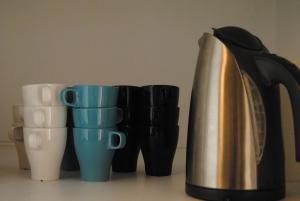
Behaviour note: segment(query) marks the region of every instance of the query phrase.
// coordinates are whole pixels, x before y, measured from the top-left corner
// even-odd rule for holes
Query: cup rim
[[[35,83],[33,84],[27,84],[22,86],[23,89],[31,87],[40,85],[47,86],[60,86],[64,87],[67,85],[60,83]]]
[[[145,130],[149,130],[155,128],[156,128],[160,131],[166,131],[164,130],[171,131],[175,131],[179,133],[180,126],[178,124],[174,125],[170,125],[163,127],[165,126],[158,126],[148,125],[142,124],[144,125],[139,125],[142,130],[143,128],[143,132]]]
[[[107,110],[114,110],[119,111],[117,110],[122,110],[122,108],[116,107],[99,107],[95,108],[83,107],[73,107],[72,110],[77,110],[75,111],[81,110],[92,111]]]
[[[51,130],[66,130],[67,132],[67,127],[46,127],[42,128],[41,126],[41,128],[35,127],[23,127],[24,130],[44,130],[42,131]]]
[[[167,87],[173,89],[179,90],[179,87],[174,85],[162,84],[157,84],[153,85],[145,85],[140,88],[145,89],[147,89],[155,87]]]
[[[24,122],[14,122],[11,124],[11,128],[23,128],[24,126]]]
[[[176,105],[177,106],[171,105],[166,105],[168,106],[160,105],[148,105],[150,106],[146,105],[148,106],[143,106],[139,109],[149,111],[149,110],[153,110],[153,109],[157,111],[157,110],[162,111],[168,109],[172,110],[176,110],[176,111],[180,110],[180,107]]]
[[[107,85],[93,84],[77,84],[70,87],[91,87],[106,88],[119,88],[116,86],[111,85]]]
[[[23,110],[30,109],[41,109],[39,108],[48,109],[46,110],[54,108],[57,109],[64,109],[67,107],[62,105],[61,106],[59,105],[54,105],[46,106],[42,105],[38,106],[24,105],[23,108]]]
[[[141,89],[141,87],[140,86],[132,85],[113,85],[120,88],[124,88],[135,89]]]
[[[117,129],[117,127],[113,127],[101,128],[84,128],[74,127],[71,129],[76,130],[93,130],[97,131],[101,130],[114,131],[118,131],[119,132]]]

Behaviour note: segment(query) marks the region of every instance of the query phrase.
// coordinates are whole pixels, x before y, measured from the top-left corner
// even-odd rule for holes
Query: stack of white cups
[[[66,119],[67,118],[66,107],[61,102],[59,98],[60,91],[65,87],[65,85],[59,84],[35,84],[31,85],[26,85],[22,87],[22,93],[24,108],[24,126],[23,130],[24,134],[25,149],[28,157],[31,168],[31,178],[34,180],[55,180],[59,179],[60,173],[60,167],[65,149],[67,136]]]
[[[24,123],[23,114],[23,106],[21,105],[13,105],[12,109],[13,113],[13,123],[8,133],[9,139],[14,142],[16,149],[18,158],[19,166],[20,169],[24,169],[25,170],[30,169],[30,167],[27,156],[25,150],[24,140],[23,133],[23,127]]]

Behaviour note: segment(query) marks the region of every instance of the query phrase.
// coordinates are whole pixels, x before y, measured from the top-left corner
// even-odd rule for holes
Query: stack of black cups
[[[74,123],[73,119],[72,108],[71,107],[67,107],[67,139],[66,146],[62,162],[61,167],[62,170],[67,171],[79,171],[79,164],[75,151],[73,136],[73,131]],[[67,94],[67,98],[69,102],[72,102],[73,99],[72,94]]]
[[[178,140],[179,130],[178,122],[179,114],[178,100],[179,98],[179,87],[168,85],[149,85],[141,88],[141,105],[139,122],[140,120],[140,135],[141,133],[140,143],[145,165],[145,170],[147,175],[156,176],[169,176],[172,172],[172,166]]]
[[[122,132],[126,135],[126,144],[124,148],[115,151],[115,153],[112,164],[112,170],[115,172],[121,172],[125,173],[130,172],[135,172],[137,167],[137,163],[140,147],[139,121],[140,103],[141,103],[140,98],[140,92],[141,88],[136,86],[118,86],[119,88],[118,101],[117,106],[122,109],[123,113],[123,120],[117,125],[117,129]]]

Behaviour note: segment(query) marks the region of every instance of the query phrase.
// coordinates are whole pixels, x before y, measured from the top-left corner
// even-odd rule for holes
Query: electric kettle
[[[281,124],[279,84],[283,84],[289,92],[293,111],[296,148],[296,160],[300,161],[300,73],[296,66],[285,59],[270,53],[258,38],[247,31],[237,27],[225,27],[214,30],[214,34],[206,33],[199,40],[200,49],[195,73],[191,99],[189,118],[187,150],[186,179],[186,193],[200,199],[215,201],[270,201],[282,199],[285,195],[285,173],[283,140]]]

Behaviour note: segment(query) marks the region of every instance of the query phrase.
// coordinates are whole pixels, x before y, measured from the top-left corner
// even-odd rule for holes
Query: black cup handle
[[[300,80],[300,72],[295,65],[284,59],[276,55],[266,54],[262,56],[259,56],[255,58],[258,69],[263,79],[264,83],[268,86],[272,86],[278,84],[283,84],[287,88],[291,101],[293,112],[294,125],[295,135],[296,159],[296,161],[300,161],[300,84],[299,86]]]

